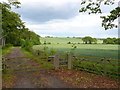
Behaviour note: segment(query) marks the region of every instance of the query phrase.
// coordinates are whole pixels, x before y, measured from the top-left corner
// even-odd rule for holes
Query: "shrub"
[[[24,48],[29,51],[32,49],[33,44],[27,40],[22,40],[22,44],[21,47]]]
[[[52,49],[50,49],[50,54],[52,55],[56,54],[56,51]]]
[[[51,44],[51,42],[48,42],[48,44]]]
[[[43,44],[47,44],[45,40]]]
[[[74,48],[77,48],[77,46],[74,46]]]
[[[14,45],[11,44],[6,44],[5,47],[10,47]]]
[[[71,44],[71,42],[66,43],[69,44]]]
[[[5,46],[2,46],[2,49],[9,48],[7,47],[12,47],[14,45],[10,44],[6,44]]]

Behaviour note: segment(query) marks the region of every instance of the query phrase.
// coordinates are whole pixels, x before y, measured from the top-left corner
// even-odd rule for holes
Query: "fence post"
[[[68,69],[72,69],[72,55],[70,53],[68,56]]]
[[[55,54],[54,61],[55,70],[59,69],[59,57],[60,56],[56,55]]]

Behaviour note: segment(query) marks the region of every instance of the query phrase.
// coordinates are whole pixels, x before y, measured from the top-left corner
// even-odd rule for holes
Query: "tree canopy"
[[[103,44],[120,44],[120,38],[107,38],[103,40]]]
[[[6,41],[6,44],[11,44],[17,46],[19,46],[23,44],[23,41],[26,42],[28,41],[32,43],[30,44],[40,44],[39,38],[40,36],[35,33],[34,32],[29,30],[29,29],[25,27],[24,22],[20,19],[20,15],[12,11],[11,8],[13,6],[16,8],[20,8],[20,2],[15,1],[13,0],[9,0],[8,3],[4,2],[2,2],[0,3],[2,6],[2,27],[3,31],[2,34],[4,37]]]
[[[80,8],[79,12],[88,12],[88,14],[102,14],[102,12],[103,12],[101,8],[103,4],[104,5],[111,5],[115,4],[115,0],[82,0],[81,5],[84,6]],[[115,8],[110,11],[110,15],[104,16],[99,17],[102,19],[102,27],[106,28],[105,29],[105,30],[115,28],[113,27],[117,28],[119,26],[115,24],[114,25],[114,21],[119,18],[117,17],[120,17],[120,6],[116,6],[116,8]]]
[[[97,39],[95,38],[89,37],[91,36],[87,36],[83,38],[82,39],[83,43],[88,44],[92,44],[94,41],[95,45],[97,43]]]

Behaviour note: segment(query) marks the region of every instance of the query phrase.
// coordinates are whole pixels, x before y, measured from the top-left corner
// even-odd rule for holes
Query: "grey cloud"
[[[49,7],[42,5],[36,4],[36,6],[32,5],[32,6],[28,4],[29,5],[25,5],[23,4],[20,9],[15,9],[14,11],[20,14],[25,21],[29,21],[41,23],[53,20],[54,19],[68,19],[73,17],[79,13],[79,11],[78,13],[80,6],[79,8],[79,3],[75,3],[77,4],[73,3],[73,4],[71,3],[64,5],[60,7]]]

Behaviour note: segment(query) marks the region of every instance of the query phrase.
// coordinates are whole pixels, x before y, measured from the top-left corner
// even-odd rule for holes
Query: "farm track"
[[[17,77],[17,78],[12,88],[72,88],[72,86],[64,82],[53,76],[46,73],[44,72],[47,70],[43,70],[38,64],[34,63],[33,63],[31,59],[11,59],[7,61],[6,64],[8,65],[8,69],[11,69],[13,72],[15,77]],[[16,47],[12,52],[7,55],[7,58],[13,58],[20,57],[24,57],[24,55],[21,50],[20,48]]]

